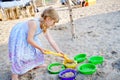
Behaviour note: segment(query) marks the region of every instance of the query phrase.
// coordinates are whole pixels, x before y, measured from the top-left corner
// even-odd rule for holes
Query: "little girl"
[[[38,19],[30,20],[16,24],[11,31],[9,39],[9,55],[11,63],[12,67],[11,65],[12,76],[12,80],[18,80],[18,75],[24,74],[25,73],[34,68],[38,67],[42,67],[46,66],[44,64],[44,58],[43,54],[45,51],[45,49],[43,49],[41,43],[39,41],[38,35],[42,33],[43,32],[46,38],[51,45],[57,52],[62,54],[63,56],[62,52],[57,45],[50,35],[48,31],[48,28],[53,27],[55,23],[57,23],[59,21],[59,17],[58,14],[53,8],[49,7],[50,8],[45,9],[41,15],[41,19]]]

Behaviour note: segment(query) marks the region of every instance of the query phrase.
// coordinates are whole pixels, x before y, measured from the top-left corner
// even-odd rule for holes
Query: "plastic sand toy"
[[[58,62],[54,62],[54,63],[49,64],[47,68],[50,73],[53,74],[57,74],[66,68],[65,67],[63,64],[62,64]]]
[[[96,72],[96,70],[97,70],[95,65],[91,63],[85,63],[83,64],[78,67],[78,71],[84,74],[92,74]]]
[[[61,71],[58,76],[59,76],[60,80],[75,80],[76,74],[77,76],[77,71],[73,69],[66,69],[62,71]]]
[[[66,62],[73,62],[73,60],[67,57],[69,56],[65,55],[64,56],[60,53],[53,52],[48,50],[47,50],[46,49],[45,54],[53,54],[53,55],[62,57],[63,56]]]
[[[75,61],[77,61],[77,63],[83,62],[86,58],[86,54],[84,53],[83,53],[76,55],[74,58]]]
[[[68,68],[75,69],[77,65],[77,62],[75,61],[70,62],[64,61],[63,62],[63,63],[67,69]]]
[[[91,56],[88,60],[89,62],[94,64],[97,65],[98,64],[102,64],[104,60],[104,57],[100,56]]]

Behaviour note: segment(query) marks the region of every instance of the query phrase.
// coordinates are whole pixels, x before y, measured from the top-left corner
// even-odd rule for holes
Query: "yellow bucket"
[[[77,65],[77,62],[76,61],[70,62],[66,62],[64,59],[63,63],[67,69],[68,68],[75,69]]]

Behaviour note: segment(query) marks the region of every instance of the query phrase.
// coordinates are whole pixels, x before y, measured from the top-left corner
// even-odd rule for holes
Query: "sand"
[[[97,55],[102,55],[105,59],[104,63],[100,65],[97,65],[97,72],[92,75],[84,75],[80,73],[76,76],[76,80],[119,80],[120,78],[120,35],[119,37],[120,31],[120,1],[118,0],[97,0],[97,1],[96,5],[82,8],[74,8],[73,11],[73,16],[76,33],[76,39],[72,40],[71,29],[69,17],[67,7],[62,7],[54,6],[55,8],[59,13],[61,19],[59,23],[57,23],[55,28],[51,29],[50,28],[50,32],[58,45],[59,45],[60,49],[71,58],[73,59],[74,56],[80,53],[86,53],[88,59],[90,56]],[[0,23],[0,80],[10,80],[11,77],[10,64],[8,56],[8,40],[10,32],[13,26],[18,22],[19,22],[33,18],[34,17],[20,19],[16,20],[2,21]],[[43,68],[39,69],[33,70],[25,74],[20,76],[20,80],[59,80],[57,74],[49,74],[47,70],[47,68]],[[45,64],[49,64],[53,62],[61,62],[64,60],[61,58],[56,56],[50,55],[45,55]],[[41,33],[40,38],[40,39],[44,47],[45,48],[54,51],[42,34]],[[40,7],[40,14],[44,9],[46,7]],[[38,14],[36,14],[36,17],[38,17]],[[86,60],[84,63],[88,62]],[[78,64],[81,65],[82,63]]]

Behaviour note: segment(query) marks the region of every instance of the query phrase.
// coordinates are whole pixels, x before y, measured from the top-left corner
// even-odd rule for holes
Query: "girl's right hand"
[[[43,49],[40,50],[44,55],[46,50],[44,49]]]

